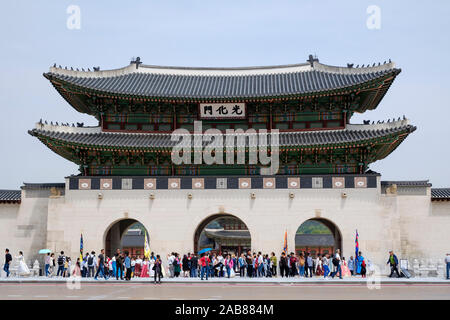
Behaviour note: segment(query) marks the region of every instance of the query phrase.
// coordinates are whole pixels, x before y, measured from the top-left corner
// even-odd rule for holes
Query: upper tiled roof
[[[0,190],[0,203],[20,203],[21,201],[21,191],[19,190]]]
[[[337,90],[363,84],[375,80],[391,76],[395,77],[400,71],[391,62],[376,66],[359,68],[347,67],[335,67],[322,64],[315,60],[310,63],[265,67],[229,68],[202,68],[168,67],[140,65],[133,63],[126,67],[119,69],[103,71],[77,71],[54,67],[44,75],[53,82],[64,82],[75,86],[112,94],[119,94],[144,97],[154,97],[191,99],[215,99],[290,96]]]
[[[31,135],[39,137],[45,137],[74,144],[92,146],[134,148],[171,148],[179,143],[171,140],[171,134],[155,133],[142,133],[102,132],[100,128],[79,128],[63,127],[59,131],[59,127],[37,124],[37,128],[29,131]],[[402,132],[410,133],[417,128],[408,123],[408,120],[401,120],[389,124],[377,125],[349,125],[347,129],[333,130],[302,131],[290,132],[280,132],[279,139],[280,146],[306,146],[357,143]],[[246,145],[255,146],[258,140],[250,141],[246,140]],[[210,144],[203,141],[203,146]],[[239,136],[237,133],[232,136]],[[191,139],[193,144],[195,139]]]
[[[450,188],[432,188],[431,191],[431,199],[434,200],[450,200]]]

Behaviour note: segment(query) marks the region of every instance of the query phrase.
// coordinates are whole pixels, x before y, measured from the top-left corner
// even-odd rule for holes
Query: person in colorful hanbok
[[[324,275],[323,265],[322,258],[321,260],[320,256],[319,254],[316,260],[316,266],[315,273],[317,276],[321,276]]]
[[[136,277],[140,277],[142,268],[142,262],[143,262],[140,256],[138,256],[136,260],[135,267],[135,272],[134,272]]]
[[[72,276],[77,277],[81,277],[81,271],[80,258],[77,258],[77,260],[72,272],[71,273]]]
[[[149,277],[149,262],[147,257],[144,257],[144,259],[141,272],[141,277],[142,277],[146,278]]]
[[[152,255],[151,254],[149,261],[149,275],[150,277],[154,277],[154,265],[155,267],[156,258]]]
[[[361,251],[360,253],[359,251],[358,256],[355,260],[356,260],[356,274],[361,274],[362,264],[364,260],[364,256],[363,258]]]
[[[350,277],[352,275],[349,269],[346,261],[344,257],[342,259],[341,266],[342,276],[345,277]]]

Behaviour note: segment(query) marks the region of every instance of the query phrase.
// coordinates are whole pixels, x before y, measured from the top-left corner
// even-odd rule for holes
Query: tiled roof
[[[21,201],[21,191],[19,190],[0,190],[0,203],[20,203]]]
[[[431,187],[432,185],[430,182],[429,184],[429,180],[412,180],[410,181],[381,181],[381,186],[390,186],[394,184],[398,185],[396,186],[421,187]]]
[[[266,67],[232,68],[194,68],[147,66],[143,65],[138,68],[133,64],[124,68],[113,70],[90,72],[67,70],[60,68],[52,67],[45,77],[55,82],[63,81],[78,87],[114,94],[120,94],[145,97],[152,97],[194,99],[215,99],[267,97],[297,95],[336,90],[362,84],[391,75],[395,77],[401,70],[396,68],[392,62],[377,66],[363,68],[337,67],[325,65],[315,61],[313,63]]]
[[[219,238],[225,238],[246,239],[250,239],[250,232],[247,230],[230,230],[216,229],[218,230],[212,229],[205,229],[205,232],[208,237]]]
[[[434,200],[450,200],[450,188],[432,188],[431,191],[431,199]]]
[[[301,131],[291,132],[280,132],[279,139],[280,146],[307,146],[337,144],[354,143],[360,142],[390,135],[402,132],[412,133],[416,128],[408,123],[406,119],[392,123],[388,126],[370,125],[356,125],[350,126],[346,129],[334,130]],[[171,141],[171,134],[155,133],[141,133],[103,132],[99,131],[88,133],[77,133],[76,128],[69,132],[65,131],[51,130],[47,130],[38,128],[28,131],[31,135],[39,137],[44,137],[66,142],[73,144],[78,144],[90,146],[117,147],[142,148],[170,148],[178,144],[177,141]],[[246,138],[246,145],[254,146],[254,142],[250,143]],[[209,143],[203,142],[204,146]],[[232,136],[238,136],[238,133]]]
[[[318,246],[329,247],[334,246],[335,241],[333,235],[329,234],[296,234],[295,239],[295,241],[296,245],[301,246]]]
[[[122,246],[126,248],[140,247],[144,247],[145,236],[143,235],[135,235],[125,234],[122,239]]]
[[[65,183],[23,183],[22,189],[49,189],[53,187],[58,188],[65,188]]]

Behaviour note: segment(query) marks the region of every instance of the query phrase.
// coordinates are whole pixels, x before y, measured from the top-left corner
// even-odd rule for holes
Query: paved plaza
[[[41,282],[29,283],[14,283],[4,282],[0,283],[0,300],[111,300],[157,300],[161,299],[170,300],[243,300],[255,299],[262,300],[270,299],[281,300],[302,300],[306,299],[319,300],[339,299],[348,300],[360,299],[365,300],[389,300],[393,299],[412,300],[422,299],[445,300],[450,298],[450,284],[440,283],[382,283],[379,289],[369,289],[365,283],[341,283],[330,281],[318,284],[305,282],[289,283],[235,283],[231,282],[223,283],[183,283],[169,282],[158,285],[147,283],[128,283],[112,281],[108,283],[96,282],[81,282],[78,289],[65,283],[47,283]]]

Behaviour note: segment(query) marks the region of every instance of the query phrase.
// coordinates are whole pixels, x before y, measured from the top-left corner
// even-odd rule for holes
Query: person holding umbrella
[[[205,274],[206,272],[206,280],[208,280],[209,266],[209,265],[211,261],[209,257],[204,253],[206,252],[202,250],[200,261],[201,269],[201,279],[202,281]]]
[[[48,277],[50,273],[50,265],[52,261],[51,256],[50,257],[51,250],[47,249],[42,249],[37,253],[42,254],[46,254],[44,258],[44,268],[45,276]]]

